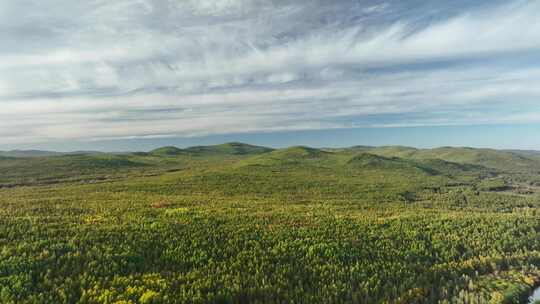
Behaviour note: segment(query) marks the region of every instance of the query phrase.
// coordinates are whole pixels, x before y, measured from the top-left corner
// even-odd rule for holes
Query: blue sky
[[[540,141],[536,135],[540,129],[540,1],[436,0],[429,1],[363,0],[96,0],[80,1],[58,0],[0,0],[0,149],[33,148],[60,150],[145,150],[162,145],[175,144],[181,146],[236,141],[275,146],[306,144],[314,146],[386,145],[396,144],[425,147],[453,145],[504,148],[540,149]]]

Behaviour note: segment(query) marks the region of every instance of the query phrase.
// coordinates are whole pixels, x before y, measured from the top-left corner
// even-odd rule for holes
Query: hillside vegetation
[[[406,147],[382,147],[378,148],[364,148],[360,150],[366,150],[374,154],[390,157],[397,157],[409,159],[417,159],[421,160],[432,159],[438,159],[465,164],[472,164],[484,166],[490,168],[513,171],[528,170],[540,171],[540,160],[537,155],[516,151],[501,151],[489,149],[457,148],[449,147],[445,147],[433,149],[418,149]]]
[[[526,303],[530,291],[540,283],[540,180],[537,176],[540,160],[531,152],[459,148],[424,150],[402,147],[355,147],[343,149],[319,149],[304,147],[273,149],[238,143],[187,148],[165,147],[148,152],[117,154],[96,153],[22,158],[0,158],[0,303]]]
[[[264,153],[272,151],[274,149],[269,148],[251,145],[239,143],[228,143],[224,144],[211,146],[199,146],[187,148],[186,151],[190,153],[206,155],[208,154],[231,155],[251,155]]]

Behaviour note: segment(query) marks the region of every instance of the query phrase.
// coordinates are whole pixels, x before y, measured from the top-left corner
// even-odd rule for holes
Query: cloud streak
[[[537,20],[540,4],[529,1],[498,2],[436,1],[430,4],[419,1],[305,1],[212,0],[208,1],[93,0],[80,3],[64,0],[7,2],[0,0],[0,38],[7,43],[0,48],[0,138],[7,144],[55,141],[172,136],[195,136],[227,133],[362,127],[379,127],[540,122],[540,110],[535,104],[540,94],[536,84],[540,81],[540,24]]]

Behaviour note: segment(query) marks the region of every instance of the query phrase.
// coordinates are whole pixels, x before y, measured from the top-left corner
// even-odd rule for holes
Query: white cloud
[[[244,13],[248,10],[252,8],[252,5],[257,1],[249,0],[188,0],[189,4],[195,14],[200,15],[220,16],[235,13]],[[259,4],[263,4],[260,1]]]
[[[180,96],[159,94],[98,98],[39,99],[22,103],[18,102],[5,103],[0,114],[0,128],[12,128],[26,131],[23,140],[83,139],[136,137],[154,136],[158,134],[189,136],[237,132],[362,126],[441,125],[507,122],[525,122],[538,121],[539,115],[516,113],[509,115],[507,111],[484,112],[485,107],[492,107],[497,103],[509,106],[516,104],[514,99],[530,103],[535,101],[540,92],[533,84],[540,81],[540,69],[525,70],[520,73],[513,72],[512,77],[496,76],[505,70],[479,68],[459,71],[440,71],[425,73],[406,72],[326,85],[311,88],[297,87],[286,89],[263,89],[257,90],[247,87],[234,92],[197,94]],[[356,118],[368,115],[403,115],[400,119],[387,122],[367,121]],[[430,117],[414,118],[417,113],[431,113]],[[495,75],[487,79],[478,79],[487,74]],[[435,114],[442,111],[442,115]]]
[[[87,139],[210,134],[234,132],[329,128],[359,126],[382,126],[531,121],[538,120],[537,109],[529,106],[540,97],[538,64],[525,68],[528,64],[501,61],[511,56],[528,61],[540,51],[540,25],[537,21],[540,3],[519,1],[501,6],[466,9],[456,16],[442,16],[434,23],[420,7],[415,18],[396,15],[396,1],[370,1],[368,6],[356,1],[300,1],[296,2],[244,0],[91,1],[77,2],[54,0],[45,8],[42,2],[29,0],[25,3],[9,3],[0,1],[4,14],[0,13],[0,25],[10,30],[0,34],[3,41],[17,41],[0,47],[0,136],[4,142],[28,142],[64,139]],[[487,119],[482,118],[480,109],[493,109]],[[504,109],[513,109],[516,113],[504,116]],[[12,137],[7,129],[23,132]]]

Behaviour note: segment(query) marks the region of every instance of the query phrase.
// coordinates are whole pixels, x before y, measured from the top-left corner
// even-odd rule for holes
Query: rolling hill
[[[64,154],[65,153],[49,151],[35,150],[12,150],[10,151],[0,151],[0,156],[9,157],[39,157],[56,156]]]
[[[167,147],[163,147],[155,149],[149,152],[149,154],[153,155],[162,156],[171,156],[184,155],[188,154],[187,152],[179,148],[172,146],[165,146]]]
[[[411,160],[407,160],[395,157],[389,158],[373,154],[365,153],[361,153],[356,155],[347,161],[347,165],[354,168],[361,169],[370,169],[402,171],[410,171],[414,172],[427,174],[432,175],[440,174],[439,171],[426,165],[421,165],[421,164]]]
[[[455,163],[476,165],[494,169],[517,171],[536,171],[540,170],[540,158],[530,154],[520,153],[512,151],[485,149],[446,147],[431,149],[418,149],[409,147],[391,146],[386,147],[368,148],[350,148],[354,151],[361,150],[374,154],[387,157],[396,157],[408,159],[423,160],[430,160],[437,159]]]
[[[198,146],[186,148],[184,151],[192,154],[203,155],[252,155],[266,153],[274,150],[270,148],[252,145],[242,143],[232,142],[218,145],[204,146]]]
[[[309,162],[313,163],[318,161],[320,162],[325,160],[329,157],[337,154],[338,153],[329,152],[318,149],[301,146],[275,150],[247,159],[239,164],[251,166],[250,165],[268,166],[275,165],[298,164]]]
[[[83,180],[100,179],[106,176],[113,176],[130,170],[143,168],[148,166],[148,164],[131,159],[128,155],[101,154],[97,155],[75,154],[64,155],[44,157],[10,158],[0,158],[0,186],[5,185],[19,185],[42,184],[53,181]]]

